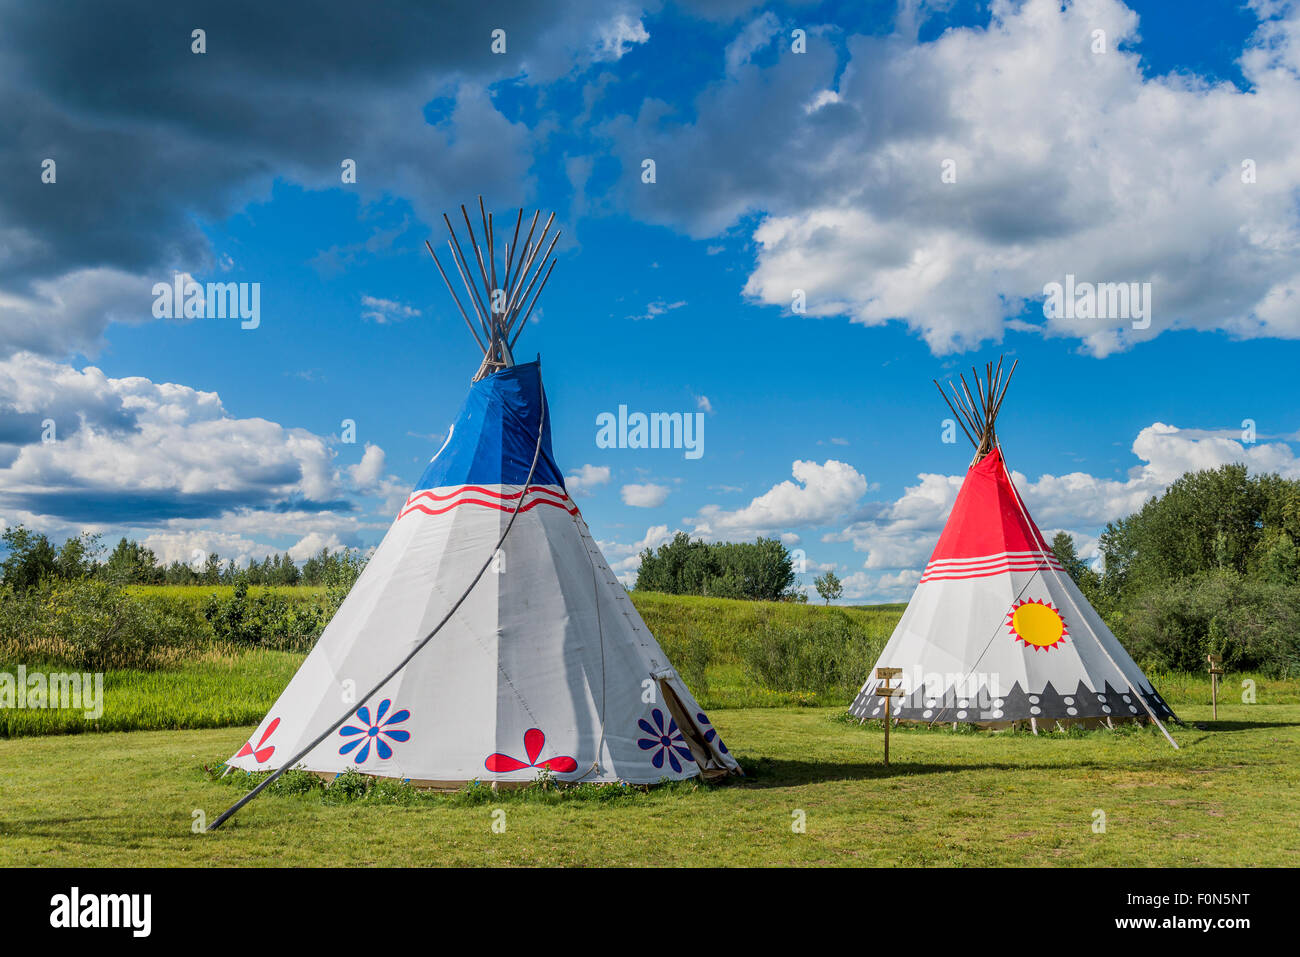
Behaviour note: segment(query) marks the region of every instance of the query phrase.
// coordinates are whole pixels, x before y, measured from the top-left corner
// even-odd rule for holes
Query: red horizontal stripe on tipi
[[[995,449],[968,470],[951,513],[930,561],[973,558],[1008,553],[1051,553],[1041,533],[1021,507],[999,450]]]
[[[453,489],[445,494],[439,494],[431,490],[411,494],[398,516],[398,520],[417,512],[429,515],[439,515],[466,505],[484,507],[505,512],[514,512],[516,507],[513,501],[519,499],[525,490],[512,493],[488,489],[481,486],[468,485]],[[539,505],[548,505],[561,508],[572,514],[577,514],[577,507],[572,505],[566,493],[554,491],[543,486],[529,486],[526,491],[531,498],[518,507],[518,512],[527,512]],[[489,496],[497,501],[478,497],[478,495]]]

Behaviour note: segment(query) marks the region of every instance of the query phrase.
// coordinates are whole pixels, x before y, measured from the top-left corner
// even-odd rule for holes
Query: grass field
[[[734,709],[713,716],[750,774],[745,780],[710,788],[679,786],[602,800],[547,792],[417,796],[412,803],[329,803],[321,791],[296,796],[262,795],[215,835],[190,833],[195,810],[211,819],[239,795],[238,789],[210,781],[200,767],[232,753],[252,728],[38,737],[0,741],[0,865],[197,866],[316,865],[866,865],[1294,865],[1300,861],[1300,704],[1222,705],[1219,723],[1208,722],[1208,706],[1174,702],[1187,719],[1203,725],[1175,731],[1183,750],[1173,752],[1154,731],[1040,735],[908,731],[893,734],[891,767],[880,764],[881,731],[840,720],[838,708]],[[493,811],[504,810],[506,833],[493,833]],[[1105,833],[1093,833],[1096,811],[1106,813]],[[793,832],[801,811],[807,832]]]
[[[1236,675],[1223,688],[1218,722],[1210,722],[1206,675],[1150,675],[1189,726],[1173,729],[1183,749],[1175,752],[1151,729],[1043,734],[895,730],[889,769],[880,763],[882,729],[844,720],[850,690],[772,690],[755,681],[741,653],[742,642],[766,629],[815,628],[828,614],[820,607],[636,594],[637,606],[674,661],[699,664],[698,695],[749,775],[713,788],[692,783],[642,791],[591,788],[493,793],[485,788],[449,795],[424,794],[391,782],[357,797],[343,786],[292,793],[298,782],[263,795],[216,835],[191,833],[196,812],[213,819],[249,785],[234,777],[215,782],[203,768],[217,766],[245,740],[303,659],[301,654],[200,644],[174,666],[152,671],[110,671],[105,678],[105,715],[90,727],[78,711],[0,709],[0,865],[354,865],[369,864],[982,865],[1292,865],[1300,863],[1300,682]],[[887,637],[901,608],[842,609],[867,653]],[[1238,684],[1253,680],[1258,704],[1241,704]],[[497,809],[505,813],[506,833],[492,831]],[[203,585],[182,598],[194,602],[213,590]],[[1105,833],[1093,832],[1096,811],[1106,814]]]

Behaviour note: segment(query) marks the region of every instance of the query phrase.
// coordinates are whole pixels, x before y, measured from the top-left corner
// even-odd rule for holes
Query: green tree
[[[1109,601],[1102,588],[1101,576],[1095,571],[1078,555],[1073,538],[1066,531],[1060,531],[1052,538],[1051,549],[1056,558],[1090,603],[1097,609],[1110,607]]]
[[[4,582],[20,592],[24,592],[39,585],[44,578],[58,576],[58,554],[46,536],[19,525],[14,527],[7,527],[0,538],[7,552],[5,559],[0,564]]]
[[[1140,589],[1208,571],[1228,569],[1245,574],[1255,557],[1269,510],[1265,497],[1283,490],[1275,477],[1251,479],[1244,465],[1237,464],[1185,474],[1169,486],[1164,495],[1149,500],[1140,510],[1121,522],[1110,524],[1101,539],[1108,577],[1114,590]]]
[[[1237,464],[1185,474],[1134,513],[1108,525],[1099,540],[1105,567],[1094,591],[1089,584],[1091,572],[1084,573],[1079,587],[1138,659],[1160,667],[1200,669],[1209,650],[1244,667],[1258,667],[1271,674],[1290,674],[1300,667],[1300,651],[1292,638],[1300,573],[1300,482],[1269,474],[1252,477],[1244,465]]]
[[[645,591],[775,601],[781,599],[795,580],[792,557],[780,540],[760,538],[756,542],[709,544],[680,532],[671,541],[654,550],[647,549],[641,553],[641,565],[636,588]]]
[[[278,558],[278,566],[275,572],[276,585],[293,586],[299,584],[301,577],[301,572],[289,554],[285,553]]]
[[[170,585],[178,585],[193,584],[197,582],[199,575],[187,564],[176,559],[163,572],[163,582]]]
[[[752,543],[724,543],[711,547],[718,569],[718,575],[736,582],[740,594],[736,596],[754,600],[777,601],[795,581],[793,562],[788,550],[777,538],[760,538]]]
[[[825,603],[829,604],[832,600],[837,600],[843,596],[843,584],[833,570],[828,569],[825,573],[814,580],[814,584],[819,596],[823,598]]]
[[[134,541],[130,541],[123,537],[100,569],[100,573],[109,581],[118,584],[147,584],[158,583],[163,580],[163,569],[158,566],[156,555],[152,550]]]
[[[1069,575],[1077,584],[1083,574],[1088,568],[1085,562],[1078,556],[1074,540],[1068,532],[1058,531],[1051,541],[1051,550],[1057,559]]]
[[[341,576],[346,577],[350,574],[349,569],[358,560],[346,548],[331,552],[327,547],[321,549],[319,553],[307,559],[302,566],[299,579],[302,584],[313,586],[328,584]]]
[[[88,577],[93,574],[96,568],[96,557],[102,549],[101,535],[84,532],[77,536],[68,538],[60,548],[56,560],[57,576],[65,580],[73,580]]]
[[[641,590],[677,594],[706,594],[709,580],[717,577],[719,570],[708,545],[699,539],[692,541],[686,533],[678,532],[671,541],[662,545],[655,552],[648,548],[641,553],[641,566],[636,587]]]

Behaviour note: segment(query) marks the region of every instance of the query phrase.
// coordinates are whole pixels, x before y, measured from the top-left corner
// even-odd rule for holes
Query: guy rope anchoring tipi
[[[1049,548],[1011,480],[994,427],[1016,364],[1005,375],[1001,361],[987,364],[983,381],[973,368],[973,389],[960,375],[961,391],[950,382],[951,398],[939,387],[956,420],[977,450],[950,515],[911,601],[879,658],[876,666],[902,668],[903,697],[891,708],[899,720],[929,724],[964,723],[997,728],[1024,722],[1035,732],[1069,724],[1110,725],[1119,720],[1153,720],[1176,749],[1160,718],[1174,718],[1172,711],[1079,590]],[[882,717],[881,698],[875,694],[879,682],[871,676],[849,709],[862,721]]]
[[[552,454],[550,424],[539,361],[516,363],[514,348],[553,266],[556,237],[544,248],[554,215],[534,242],[537,214],[520,246],[521,209],[499,273],[494,224],[480,200],[481,243],[463,206],[471,260],[446,216],[450,254],[465,288],[466,308],[436,254],[434,259],[483,356],[458,417],[345,601],[302,666],[246,744],[226,764],[249,771],[298,767],[331,774],[351,770],[433,786],[457,786],[472,780],[525,784],[545,770],[561,781],[646,783],[740,772],[740,768],[646,626],[601,554],[566,486]],[[272,779],[267,780],[211,825],[217,827]]]

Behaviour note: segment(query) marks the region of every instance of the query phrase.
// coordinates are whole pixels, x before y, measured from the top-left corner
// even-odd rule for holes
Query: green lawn
[[[1258,705],[1221,705],[1219,723],[1210,723],[1208,706],[1176,701],[1185,719],[1202,725],[1174,730],[1183,750],[1175,752],[1155,732],[1025,735],[908,731],[892,735],[893,766],[880,764],[881,730],[844,722],[837,708],[734,709],[713,715],[732,749],[753,772],[743,781],[711,788],[668,788],[603,801],[504,793],[473,804],[458,796],[421,795],[412,805],[329,804],[320,791],[296,796],[262,795],[216,834],[191,834],[192,813],[201,809],[210,820],[239,795],[238,789],[210,781],[200,767],[233,753],[252,728],[31,737],[0,741],[0,865],[284,865],[619,864],[712,865],[1294,865],[1300,862],[1300,704],[1269,704],[1266,693]],[[492,832],[496,808],[505,810],[506,833]],[[1106,833],[1093,833],[1094,810],[1106,813]],[[806,834],[791,831],[797,810],[805,813]]]
[[[296,794],[267,792],[217,834],[191,833],[194,811],[211,820],[240,795],[238,778],[215,782],[205,773],[238,749],[298,667],[303,655],[197,642],[164,669],[110,671],[105,678],[105,714],[92,728],[77,711],[0,709],[0,865],[319,865],[397,864],[1292,865],[1300,862],[1300,682],[1232,674],[1224,685],[1218,723],[1210,722],[1206,675],[1150,675],[1189,726],[1173,729],[1183,749],[1175,752],[1152,729],[1033,735],[910,729],[894,731],[891,768],[880,765],[882,730],[844,720],[850,691],[776,691],[749,675],[739,642],[765,629],[805,628],[827,612],[820,607],[634,594],[638,608],[674,662],[694,669],[690,683],[750,776],[714,788],[692,784],[632,792],[591,789],[435,795],[385,785],[361,800],[343,801],[344,788]],[[845,610],[867,641],[882,643],[900,614],[896,607]],[[1241,681],[1253,682],[1258,704],[1242,703]],[[493,811],[505,811],[506,833],[493,833]],[[1095,810],[1106,814],[1106,833],[1093,833]],[[806,820],[806,834],[791,830],[796,818]]]

